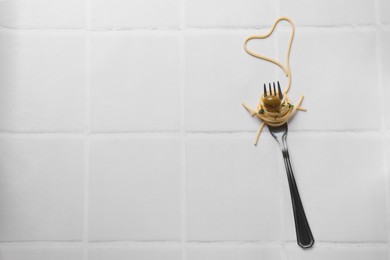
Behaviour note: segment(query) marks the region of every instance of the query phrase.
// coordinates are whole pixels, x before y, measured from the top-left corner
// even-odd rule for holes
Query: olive
[[[275,112],[276,111],[280,108],[281,102],[278,97],[274,96],[268,96],[264,98],[263,101],[264,106],[266,109],[267,110],[271,112]]]

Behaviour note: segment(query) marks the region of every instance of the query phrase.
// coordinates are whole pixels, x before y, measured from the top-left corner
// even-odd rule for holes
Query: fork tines
[[[273,84],[273,94],[272,91],[271,83],[270,82],[268,86],[269,92],[270,93],[267,93],[266,83],[265,85],[264,83],[264,97],[267,97],[268,94],[271,96],[276,96],[276,86],[274,81]],[[282,100],[283,98],[283,93],[282,93],[279,81],[277,81],[278,93],[279,100]]]

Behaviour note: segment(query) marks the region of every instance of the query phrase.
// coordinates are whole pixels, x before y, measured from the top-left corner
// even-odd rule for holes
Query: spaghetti
[[[265,124],[276,127],[282,125],[291,119],[297,110],[304,111],[307,111],[300,106],[303,100],[303,95],[293,106],[290,102],[290,100],[287,95],[291,85],[291,72],[290,68],[289,59],[292,43],[294,36],[295,30],[294,25],[291,19],[287,17],[279,17],[274,23],[272,27],[269,32],[264,35],[257,35],[251,36],[245,39],[244,44],[244,50],[249,54],[254,57],[265,60],[274,64],[281,68],[285,74],[287,78],[287,84],[283,91],[282,90],[283,97],[281,101],[281,105],[279,107],[276,111],[268,109],[264,102],[266,101],[263,93],[260,98],[259,102],[255,110],[243,103],[244,108],[250,113],[252,117],[256,116],[263,121],[262,122],[258,130],[256,135],[254,144],[257,145],[260,134]],[[277,25],[280,21],[287,21],[291,27],[291,31],[287,50],[286,55],[285,65],[271,58],[257,54],[248,49],[247,44],[250,41],[254,39],[264,39],[270,36],[274,31]],[[274,93],[276,96],[280,93]]]

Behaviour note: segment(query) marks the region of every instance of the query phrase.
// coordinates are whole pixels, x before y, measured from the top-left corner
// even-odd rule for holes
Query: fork
[[[294,216],[297,241],[298,245],[305,249],[312,247],[314,243],[314,239],[303,207],[294,176],[290,160],[287,144],[287,140],[288,126],[286,122],[283,125],[275,127],[267,125],[271,134],[278,143],[282,151],[284,162],[286,169],[290,191]],[[275,83],[273,83],[274,93],[272,93],[271,84],[269,84],[269,95],[277,96],[276,95]],[[282,100],[283,96],[282,91],[281,93],[279,82],[278,83],[279,100]],[[264,96],[267,96],[266,89],[264,84]]]

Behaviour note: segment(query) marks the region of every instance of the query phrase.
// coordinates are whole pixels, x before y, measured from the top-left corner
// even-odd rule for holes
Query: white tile
[[[230,0],[186,0],[186,23],[187,27],[258,27],[272,24],[276,14],[276,2],[271,0],[244,0],[240,1]]]
[[[38,139],[18,137],[1,137],[0,142],[1,185],[0,190],[0,227],[1,231],[0,236],[0,241],[73,241],[82,239],[82,224],[84,152],[82,140],[74,138],[68,139],[46,138]]]
[[[280,204],[281,194],[277,159],[274,158],[279,155],[276,144],[269,136],[264,136],[258,147],[253,146],[251,138],[219,137],[194,138],[187,140],[186,154],[187,220],[187,239],[195,241],[221,241],[229,240],[264,241],[277,240],[280,235]]]
[[[94,132],[152,131],[173,131],[179,129],[180,116],[179,99],[180,95],[179,86],[179,48],[177,34],[169,32],[116,32],[112,33],[97,33],[93,35],[92,44],[92,117],[91,127]]]
[[[124,0],[95,0],[91,2],[91,10],[92,27],[97,28],[122,28],[145,27],[165,27],[174,28],[179,26],[180,0],[134,0],[130,1]]]
[[[290,16],[294,21],[298,25],[329,26],[350,25],[375,24],[375,2],[370,0],[319,0],[315,1],[305,0],[298,0],[293,1],[289,0],[281,0],[280,6],[281,8],[281,13]]]
[[[130,248],[93,248],[89,249],[89,260],[108,260],[106,259],[115,260],[124,260],[128,259],[145,260],[181,260],[181,249],[177,247],[163,246],[134,246]]]
[[[83,250],[80,248],[62,248],[58,247],[48,248],[24,248],[14,247],[12,248],[4,248],[0,249],[1,259],[4,260],[27,260],[25,259],[32,260],[83,260]]]
[[[381,0],[380,3],[380,10],[381,22],[385,24],[389,24],[390,22],[390,1],[386,0]]]
[[[387,165],[387,169],[388,173],[386,174],[390,174],[390,132],[388,132],[386,137],[385,138],[384,144],[386,153]],[[389,180],[390,182],[390,177]]]
[[[381,37],[382,59],[382,65],[383,85],[383,91],[384,97],[389,97],[390,93],[390,29],[386,29],[388,30],[383,30],[381,33]],[[385,120],[386,128],[390,128],[390,107],[388,103],[387,104],[387,99],[385,98],[384,109],[385,114],[384,116]]]
[[[362,248],[356,246],[342,247],[334,247],[324,246],[319,248],[315,247],[309,250],[303,250],[296,246],[287,246],[285,255],[287,260],[330,260],[328,259],[337,260],[347,260],[351,259],[356,260],[388,260],[388,249],[382,246]]]
[[[275,260],[280,260],[282,259],[279,247],[269,246],[249,246],[225,245],[223,246],[189,246],[187,250],[187,259],[190,260],[256,260],[260,259]]]
[[[247,36],[266,32],[264,30],[246,31],[242,32],[226,31],[188,32],[185,36],[186,82],[185,99],[186,105],[185,109],[186,113],[185,124],[188,131],[256,131],[260,121],[251,117],[241,104],[244,102],[251,107],[255,107],[262,90],[263,83],[277,80],[275,66],[248,55],[243,49],[243,41]],[[254,42],[249,45],[253,50],[265,55],[274,56],[274,42],[272,38],[267,40]]]
[[[90,239],[94,241],[113,240],[179,240],[180,230],[180,157],[179,153],[180,145],[176,138],[166,138],[162,139],[156,138],[138,138],[136,139],[93,139],[91,145],[90,203],[90,228],[89,233]]]
[[[86,6],[85,1],[75,0],[67,0],[65,1],[59,0],[6,0],[4,1],[0,1],[0,25],[4,27],[13,28],[23,28],[34,29],[41,28],[45,29],[64,28],[70,29],[85,28],[85,22]]]
[[[2,87],[0,95],[0,130],[14,132],[37,132],[41,131],[48,132],[71,132],[82,131],[84,127],[85,60],[85,41],[83,33],[67,32],[46,33],[42,32],[19,32],[1,31],[0,36],[0,59],[5,66],[0,67],[0,83]]]
[[[288,94],[294,104],[301,94],[305,96],[302,106],[307,108],[308,112],[298,112],[290,125],[292,130],[374,130],[380,128],[382,114],[381,110],[377,71],[376,55],[375,31],[354,29],[310,29],[298,28],[294,39],[291,55],[291,63],[292,85]],[[279,45],[282,60],[287,44],[287,38],[288,34],[285,29]]]
[[[385,177],[387,181],[387,187],[386,185],[387,191],[387,198],[389,198],[390,196],[390,132],[388,132],[386,137],[385,138],[384,142],[385,158],[386,162],[386,166],[385,171],[386,169],[385,176]],[[390,216],[388,216],[388,226],[390,226]],[[390,233],[388,233],[388,241],[390,241]]]
[[[307,217],[316,241],[363,242],[382,242],[387,240],[385,189],[385,181],[382,145],[380,138],[373,136],[341,134],[317,134],[313,135],[307,134],[297,134],[291,133],[288,142],[295,176]],[[288,240],[295,241],[295,233],[291,202],[286,178],[284,187],[285,199],[285,233]]]

